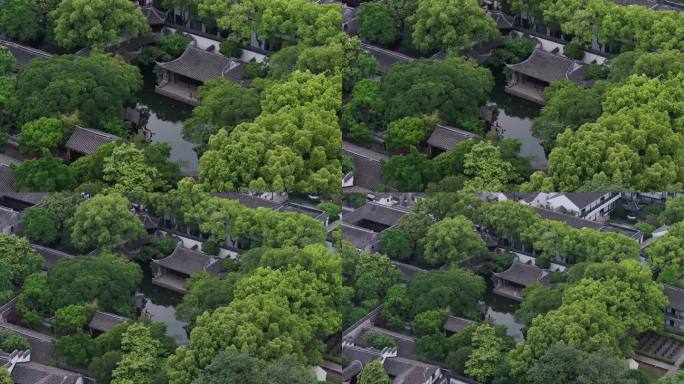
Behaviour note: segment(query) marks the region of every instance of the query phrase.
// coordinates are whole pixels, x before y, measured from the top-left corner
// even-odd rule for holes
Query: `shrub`
[[[142,262],[147,262],[153,260],[164,258],[172,253],[176,246],[178,239],[171,235],[166,235],[161,237],[156,238],[142,248],[139,253],[137,259]]]
[[[606,79],[609,73],[609,69],[606,65],[590,64],[587,69],[586,74],[586,79],[593,80]]]
[[[28,341],[23,337],[13,333],[5,331],[0,331],[0,350],[1,350],[7,353],[10,353],[15,350],[25,351],[30,349],[30,345]]]
[[[242,49],[239,43],[234,40],[228,39],[220,43],[219,52],[228,57],[232,57],[237,58],[241,57],[242,53]]]
[[[573,40],[565,46],[563,50],[563,54],[567,57],[571,59],[577,60],[581,60],[584,56],[584,47],[580,44]]]
[[[262,63],[260,63],[253,61],[246,64],[243,74],[244,77],[248,79],[252,79],[265,77],[266,73],[266,70]]]
[[[390,336],[382,333],[376,332],[371,332],[366,335],[366,340],[368,345],[376,349],[381,350],[385,348],[393,348],[397,347],[395,339]]]
[[[325,202],[327,203],[321,203],[318,207],[319,209],[328,213],[329,214],[329,218],[330,222],[338,220],[341,213],[341,206],[338,205],[333,203],[329,203]]]
[[[57,310],[52,324],[54,331],[59,334],[70,334],[75,332],[78,330],[83,328],[88,321],[88,312],[86,306],[83,304],[72,304]]]

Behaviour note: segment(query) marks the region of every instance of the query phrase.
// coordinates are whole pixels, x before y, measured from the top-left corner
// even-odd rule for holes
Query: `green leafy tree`
[[[443,325],[447,315],[443,310],[431,310],[419,313],[413,318],[413,327],[414,333],[418,336],[432,335],[441,332]]]
[[[684,221],[684,196],[679,196],[667,199],[665,208],[660,214],[658,218],[659,222],[664,223],[662,224],[672,225],[682,221]]]
[[[68,334],[73,333],[83,328],[88,321],[88,310],[84,304],[71,304],[56,310],[52,326],[55,332],[59,334]]]
[[[87,334],[81,330],[78,330],[73,336],[66,336],[53,340],[53,344],[55,357],[61,360],[66,364],[81,367],[86,367],[97,353],[97,347],[95,341]]]
[[[470,191],[497,191],[506,190],[508,184],[514,177],[512,165],[503,159],[498,148],[488,142],[484,141],[474,145],[469,153],[464,156],[464,174],[470,178],[464,183],[464,189]]]
[[[83,203],[76,208],[74,215],[70,222],[72,229],[71,238],[74,245],[80,249],[104,248],[122,244],[128,241],[140,239],[146,235],[143,225],[130,209],[128,200],[120,194],[113,193],[106,195],[98,195]]]
[[[384,45],[393,43],[397,38],[398,34],[395,28],[395,21],[390,10],[382,3],[365,3],[361,5],[357,14],[358,20],[358,35],[372,42]]]
[[[424,257],[427,262],[434,265],[446,263],[454,265],[463,264],[484,255],[487,251],[485,243],[476,231],[473,223],[465,217],[460,215],[455,217],[442,220],[431,226],[428,231],[425,240],[425,248]]]
[[[680,276],[684,275],[684,223],[679,222],[671,227],[667,235],[661,237],[654,240],[645,251],[649,261],[649,265],[656,274],[660,272],[668,269]]]
[[[16,60],[14,56],[11,52],[5,45],[0,48],[0,75],[4,76],[11,72],[13,72],[16,68]]]
[[[371,307],[378,304],[380,300],[385,294],[388,288],[396,284],[400,281],[402,275],[400,271],[392,265],[388,257],[384,255],[361,252],[357,261],[354,267],[355,269],[351,282],[355,288],[355,294],[358,301],[372,301]]]
[[[26,209],[22,218],[22,222],[24,229],[24,234],[32,241],[48,245],[55,243],[61,236],[60,230],[54,216],[47,210],[41,207],[31,207]]]
[[[495,38],[499,35],[496,25],[492,18],[485,14],[477,0],[420,0],[416,13],[412,16],[413,24],[413,42],[415,46],[425,52],[440,50],[456,53],[461,48],[468,47],[475,43]]]
[[[26,338],[17,334],[7,331],[0,331],[0,350],[1,350],[7,353],[11,353],[16,350],[23,351],[30,350],[30,344]]]
[[[380,360],[375,360],[367,364],[359,375],[358,380],[358,384],[390,384],[390,377],[386,374],[383,366]]]
[[[111,381],[112,372],[116,367],[118,362],[121,358],[121,353],[118,351],[109,351],[92,359],[88,366],[88,371],[92,373],[93,377],[96,379],[98,383],[109,384]]]
[[[359,142],[370,142],[372,138],[372,133],[381,126],[382,120],[382,115],[383,101],[381,97],[381,87],[378,81],[367,79],[362,79],[356,83],[351,94],[350,98],[345,104],[341,120],[343,129],[348,132],[350,137]]]
[[[130,1],[122,0],[63,0],[52,14],[55,21],[55,40],[63,47],[70,49],[81,47],[96,47],[103,48],[110,44],[117,43],[120,38],[132,38],[149,32],[150,28],[144,15]]]
[[[452,268],[446,271],[437,270],[419,274],[413,277],[408,284],[407,293],[413,304],[412,312],[415,314],[435,309],[449,309],[450,313],[454,315],[475,319],[479,317],[478,302],[484,292],[485,284],[482,278],[465,270],[457,268]]]
[[[16,308],[20,323],[31,328],[38,329],[43,325],[44,317],[49,312],[50,304],[50,292],[47,283],[47,277],[36,273],[27,277],[18,298]]]
[[[294,72],[288,81],[278,83],[267,90],[262,101],[262,114],[251,123],[241,123],[230,132],[221,130],[209,140],[208,149],[200,160],[200,178],[208,190],[224,191],[244,187],[259,191],[336,191],[340,189],[341,168],[340,156],[341,138],[337,115],[341,104],[340,92],[341,80],[339,76],[329,77],[307,73]]]
[[[502,357],[502,342],[497,336],[494,327],[488,324],[482,324],[476,328],[472,336],[473,349],[465,363],[465,373],[479,381],[485,382],[491,378],[495,374],[497,366]]]
[[[146,161],[144,152],[132,144],[122,144],[115,147],[110,156],[105,157],[102,170],[103,174],[102,180],[110,185],[107,191],[122,193],[129,192],[149,192],[161,187],[158,170],[154,167],[150,167]]]
[[[351,91],[358,82],[363,79],[368,79],[377,73],[379,66],[378,61],[364,50],[358,37],[351,37],[344,35],[342,38],[342,57],[341,70],[343,85],[343,92],[347,93]]]
[[[408,239],[401,230],[394,228],[389,228],[381,233],[380,240],[383,252],[393,259],[404,261],[409,260],[412,254],[411,249],[411,245]]]
[[[19,146],[22,153],[27,154],[37,152],[41,152],[54,149],[62,143],[64,134],[62,121],[58,119],[44,117],[37,120],[24,124],[21,128],[21,135],[18,139]]]
[[[161,367],[161,361],[159,358],[161,347],[159,341],[154,338],[149,328],[142,323],[136,323],[131,325],[123,335],[121,345],[122,355],[112,373],[111,384],[131,384],[135,383],[146,384],[151,384],[155,382],[154,379]]]
[[[587,89],[580,87],[568,81],[557,81],[545,89],[544,93],[549,102],[542,108],[542,114],[534,119],[532,128],[534,135],[549,144],[553,143],[557,135],[563,132],[567,129],[576,130],[583,124],[595,121],[602,114],[601,97],[604,88],[598,85]]]
[[[80,258],[58,262],[48,273],[47,289],[51,302],[50,306],[53,310],[74,304],[90,303],[96,301],[99,308],[105,311],[113,312],[127,316],[132,316],[131,296],[135,291],[142,278],[142,272],[139,265],[129,261],[120,256],[106,254],[93,258]]]
[[[205,272],[200,272],[192,275],[187,282],[188,292],[183,296],[183,300],[177,307],[177,317],[183,321],[193,324],[199,315],[205,312],[214,310],[218,307],[228,305],[232,300],[234,287],[237,279],[235,274],[229,274],[227,278],[221,279],[215,276]]]
[[[251,121],[258,116],[260,111],[259,98],[257,92],[253,89],[239,86],[223,78],[208,80],[198,91],[201,104],[193,109],[192,116],[186,120],[183,126],[183,134],[186,139],[196,144],[206,144],[211,136],[223,128],[229,132],[238,124]]]
[[[684,379],[684,371],[680,370],[675,373],[671,374],[668,374],[660,378],[657,382],[659,384],[676,384],[681,383]]]
[[[387,290],[384,304],[382,314],[383,319],[387,325],[389,327],[396,330],[403,330],[405,319],[410,318],[411,308],[411,301],[408,296],[406,287],[402,285],[394,285]]]
[[[63,160],[49,155],[49,154],[43,158],[25,161],[19,165],[12,164],[10,167],[15,178],[15,184],[18,189],[35,192],[54,192],[72,189],[76,186],[76,182],[73,170],[64,164]]]
[[[386,334],[378,332],[370,332],[364,335],[369,346],[370,346],[378,350],[381,350],[385,348],[396,348],[396,341],[390,336]]]
[[[410,23],[409,19],[416,11],[418,6],[418,2],[409,0],[389,0],[385,2],[386,6],[392,14],[395,20],[395,25],[399,27],[400,30],[404,30]]]
[[[435,163],[431,162],[426,156],[418,152],[415,147],[411,147],[411,151],[408,155],[394,156],[387,160],[381,160],[380,164],[383,171],[383,176],[386,184],[395,187],[397,190],[405,192],[410,191],[424,191],[429,183],[435,182],[439,180],[440,176]]]
[[[534,284],[527,287],[523,291],[523,300],[520,306],[515,312],[515,319],[522,324],[527,326],[531,325],[533,319],[540,315],[543,315],[550,311],[558,308],[562,302],[562,296],[563,290],[559,288],[550,288],[540,284]]]
[[[37,21],[35,12],[30,1],[26,0],[9,0],[3,2],[0,12],[0,31],[12,38],[27,42],[36,40],[41,34],[41,28]]]
[[[387,133],[384,138],[386,147],[391,150],[402,148],[409,148],[420,144],[427,139],[426,123],[423,119],[416,117],[405,117],[389,124]]]
[[[21,287],[28,276],[40,270],[43,262],[43,258],[31,249],[27,240],[23,238],[12,235],[3,235],[0,235],[0,262],[4,262],[9,269],[11,276],[10,281],[17,287]]]
[[[486,102],[494,84],[490,71],[458,56],[450,56],[441,61],[416,60],[410,63],[392,65],[383,77],[381,85],[381,98],[386,103],[384,122],[390,122],[409,116],[431,115],[436,112],[441,120],[465,130],[480,133],[483,127],[478,120],[479,107]],[[441,1],[427,1],[437,4]],[[483,12],[478,6],[478,12]]]
[[[14,384],[14,382],[10,375],[8,371],[3,369],[3,370],[0,371],[0,384]]]
[[[79,118],[85,126],[106,127],[108,122],[121,120],[125,103],[132,101],[142,86],[142,78],[137,67],[125,63],[122,59],[101,54],[93,54],[86,57],[67,55],[58,55],[45,60],[32,60],[22,70],[17,82],[16,95],[19,102],[16,106],[17,120],[18,126],[43,117],[51,117],[70,114],[77,111]],[[126,134],[121,131],[111,132],[120,135]]]

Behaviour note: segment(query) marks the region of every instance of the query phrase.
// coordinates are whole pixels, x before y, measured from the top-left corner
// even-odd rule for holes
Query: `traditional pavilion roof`
[[[342,149],[343,155],[351,158],[354,164],[354,186],[363,188],[370,191],[377,190],[378,186],[384,183],[383,173],[380,162],[383,160],[389,160],[388,156],[354,144],[344,141]]]
[[[489,12],[490,17],[496,22],[498,29],[509,29],[513,27],[513,22],[511,18],[500,11],[493,11]]]
[[[219,77],[223,77],[237,83],[244,83],[243,78],[245,63],[235,58],[230,58],[218,53],[210,52],[198,48],[191,43],[186,49],[181,56],[174,60],[163,63],[156,63],[162,68],[168,71],[202,82]]]
[[[17,384],[75,384],[83,376],[78,373],[38,363],[33,361],[17,363],[12,370],[11,375],[13,381]]]
[[[506,64],[511,70],[548,83],[558,80],[570,80],[581,85],[585,85],[585,74],[588,65],[580,61],[574,60],[536,48],[526,60],[516,64]]]
[[[494,276],[526,287],[535,283],[541,283],[547,285],[550,273],[547,271],[531,264],[522,263],[516,260],[507,270],[499,273],[494,273]]]
[[[349,224],[355,225],[364,220],[375,222],[390,227],[397,225],[402,217],[409,213],[408,209],[401,207],[391,207],[373,202],[368,202],[361,207],[351,212],[344,215],[342,221]]]
[[[9,199],[28,204],[35,205],[41,202],[49,193],[43,192],[4,192],[0,194],[0,196],[3,198]]]
[[[65,145],[66,148],[72,151],[83,154],[94,154],[100,146],[122,140],[118,136],[94,129],[81,127],[77,126]]]
[[[20,223],[22,217],[21,213],[9,208],[0,205],[0,229],[6,228]]]
[[[158,9],[153,6],[146,6],[140,8],[142,12],[148,20],[148,24],[152,26],[164,25],[166,18],[166,13]]]
[[[15,183],[14,174],[11,170],[10,166],[7,164],[0,164],[0,192],[7,192],[14,191],[16,187],[15,188]]]
[[[434,127],[431,135],[428,139],[427,142],[430,146],[441,149],[446,151],[454,149],[458,144],[469,139],[477,138],[479,136],[473,133],[445,125],[439,124]]]
[[[387,374],[393,378],[392,384],[423,384],[429,380],[439,369],[439,367],[418,361],[402,357],[388,357],[384,359],[383,366]],[[350,363],[357,361],[364,366],[375,360],[381,359],[381,352],[372,349],[364,348],[357,346],[343,346],[343,354]]]
[[[43,269],[49,269],[60,260],[73,258],[75,256],[65,252],[33,243],[30,243],[29,245],[31,249],[39,254],[43,257]]]
[[[287,202],[275,210],[282,212],[291,212],[303,214],[320,221],[325,222],[329,216],[327,212],[320,210],[316,208],[294,203]]]
[[[605,192],[574,192],[570,193],[564,193],[558,194],[564,196],[574,203],[577,207],[581,209],[586,207],[606,194]]]
[[[49,364],[53,357],[53,348],[52,344],[53,338],[50,336],[33,330],[9,323],[0,323],[0,330],[2,330],[17,334],[26,338],[30,345],[31,355],[31,361],[38,362],[44,364]]]
[[[362,47],[377,60],[379,64],[379,68],[381,72],[386,72],[391,66],[397,62],[408,63],[412,62],[414,59],[410,57],[399,52],[393,51],[386,49],[373,45],[362,43]]]
[[[15,58],[16,60],[16,66],[19,70],[23,68],[30,60],[35,59],[43,59],[50,58],[52,55],[46,52],[33,48],[25,46],[12,42],[5,40],[0,39],[0,45],[6,46]]]
[[[89,328],[102,332],[109,332],[113,330],[116,325],[124,323],[132,320],[126,317],[106,312],[96,311],[94,315],[90,321],[88,325]]]
[[[374,244],[378,241],[378,234],[370,230],[345,223],[342,223],[342,235],[344,240],[349,242],[357,248],[364,250]]]
[[[222,264],[220,259],[202,252],[186,248],[179,244],[174,250],[172,254],[163,259],[155,260],[153,262],[158,265],[167,269],[188,275],[198,272],[205,271],[216,275],[221,271]]]
[[[465,328],[477,322],[471,320],[455,316],[449,315],[443,325],[443,329],[449,332],[456,333],[462,332]]]
[[[157,229],[158,227],[158,219],[146,212],[139,212],[138,211],[137,216],[141,222],[142,222],[144,227],[146,230],[150,230]]]
[[[680,310],[684,310],[684,289],[666,284],[664,287],[664,292],[667,297],[669,301],[669,306],[676,309]]]

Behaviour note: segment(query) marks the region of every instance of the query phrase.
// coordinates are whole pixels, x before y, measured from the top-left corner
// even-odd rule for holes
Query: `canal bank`
[[[149,315],[152,321],[164,323],[167,327],[166,333],[176,341],[176,344],[181,345],[187,344],[188,340],[188,336],[185,327],[188,324],[176,318],[176,306],[182,302],[182,295],[156,285],[152,284],[152,272],[148,264],[143,264],[141,267],[143,271],[143,280],[140,287],[140,291],[145,295],[146,302],[142,312]]]

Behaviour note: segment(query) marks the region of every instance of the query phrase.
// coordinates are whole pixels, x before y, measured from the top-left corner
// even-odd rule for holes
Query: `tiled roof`
[[[137,216],[141,222],[142,222],[145,229],[148,230],[157,229],[158,227],[158,219],[145,212],[138,212]]]
[[[163,259],[153,261],[153,263],[168,269],[188,275],[198,272],[206,271],[217,275],[221,268],[221,263],[220,259],[210,255],[178,245],[171,255]]]
[[[14,191],[16,187],[15,186],[15,182],[14,175],[9,165],[0,163],[0,192],[7,192]]]
[[[43,257],[43,269],[49,269],[60,260],[73,258],[75,256],[65,252],[33,243],[29,243],[30,248],[39,254]]]
[[[52,55],[48,53],[34,48],[28,47],[12,42],[5,40],[0,39],[0,45],[6,46],[15,58],[16,60],[16,65],[17,69],[21,70],[30,60],[35,59],[45,59],[51,57]]]
[[[376,190],[378,186],[384,183],[383,173],[380,161],[390,159],[385,155],[357,145],[344,141],[342,149],[343,155],[351,158],[354,164],[354,186],[363,188],[371,191]]]
[[[459,317],[449,315],[446,320],[443,326],[443,329],[449,332],[456,333],[461,332],[467,327],[471,325],[477,323],[471,320]]]
[[[90,321],[88,327],[95,330],[103,332],[109,332],[113,330],[116,325],[124,323],[130,321],[130,319],[125,317],[110,313],[100,311],[96,311],[94,315]]]
[[[358,249],[364,250],[374,244],[378,241],[378,234],[374,232],[367,229],[344,223],[342,223],[342,232],[343,240],[347,241],[354,245]]]
[[[100,146],[122,140],[118,136],[90,128],[76,127],[66,144],[65,147],[70,150],[82,154],[94,154]]]
[[[533,265],[514,261],[512,265],[505,271],[498,273],[494,273],[494,276],[524,286],[528,286],[535,283],[545,283],[549,272]]]
[[[196,47],[191,43],[186,49],[181,56],[172,61],[157,64],[162,68],[171,72],[202,82],[219,77],[224,77],[238,83],[242,82],[245,63],[235,58],[230,58],[220,54],[206,51]]]
[[[152,26],[159,25],[164,25],[166,17],[166,13],[159,10],[153,6],[147,6],[141,8],[142,13],[144,14],[148,21],[148,24]]]
[[[0,329],[20,335],[26,338],[30,344],[31,354],[31,361],[38,362],[44,364],[49,364],[53,357],[52,337],[33,330],[9,323],[0,323]]]
[[[398,224],[400,219],[409,213],[409,210],[405,208],[387,206],[373,202],[368,202],[363,206],[351,212],[344,215],[342,221],[349,224],[356,225],[363,220],[367,220],[382,224],[386,226],[391,227]]]
[[[671,307],[680,310],[684,310],[684,289],[676,287],[669,285],[664,285],[664,292],[668,299],[670,304],[668,305]]]
[[[532,53],[526,60],[516,64],[506,64],[511,70],[548,83],[558,80],[562,80],[567,79],[582,84],[584,80],[587,64],[580,61],[572,60],[563,56],[547,52],[537,48]]]
[[[431,146],[444,150],[452,150],[460,143],[469,139],[477,138],[479,136],[473,133],[448,126],[439,124],[434,127],[434,128],[432,133],[427,142]]]
[[[398,62],[405,63],[411,63],[414,59],[410,57],[399,52],[388,50],[383,48],[368,44],[362,43],[362,47],[377,60],[379,64],[379,68],[381,72],[385,72],[394,64]]]
[[[533,208],[543,219],[561,221],[575,228],[589,228],[603,232],[613,232],[622,234],[638,241],[642,238],[643,234],[639,230],[625,228],[610,224],[603,224],[578,217],[558,212],[543,208],[533,207]]]
[[[12,370],[11,377],[16,384],[74,384],[78,382],[78,379],[82,377],[80,374],[31,361],[29,362],[17,363]]]

